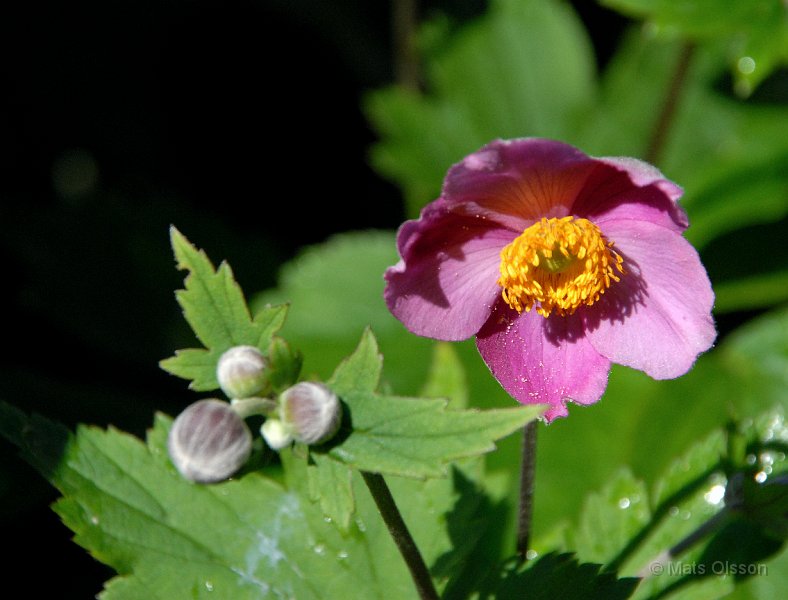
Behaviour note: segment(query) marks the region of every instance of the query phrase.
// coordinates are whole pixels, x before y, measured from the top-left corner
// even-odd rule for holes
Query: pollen
[[[501,251],[500,276],[497,283],[501,286],[503,300],[519,313],[533,309],[539,314],[547,318],[553,313],[559,316],[571,315],[580,307],[593,305],[608,288],[624,274],[623,259],[613,248],[613,242],[606,239],[599,228],[589,220],[568,216],[561,218],[543,218],[529,227]]]

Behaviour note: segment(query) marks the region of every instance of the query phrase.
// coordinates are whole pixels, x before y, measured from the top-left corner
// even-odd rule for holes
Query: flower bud
[[[168,437],[168,448],[171,460],[182,475],[187,479],[201,483],[210,483],[225,480],[237,471],[249,458],[252,447],[252,436],[245,422],[231,407],[228,403],[215,399],[206,399],[194,403],[188,407],[175,419]]]
[[[268,446],[274,450],[280,450],[288,445],[293,441],[293,437],[287,427],[280,421],[274,418],[268,418],[263,424],[260,431]]]
[[[232,347],[224,352],[217,363],[217,378],[221,388],[230,399],[239,399],[251,397],[263,391],[268,383],[268,362],[257,347],[246,345]]]
[[[280,415],[285,427],[291,432],[293,438],[300,442],[308,444],[319,444],[327,441],[337,433],[341,422],[342,409],[337,396],[326,386],[320,383],[308,382],[301,382],[283,392],[280,397]]]

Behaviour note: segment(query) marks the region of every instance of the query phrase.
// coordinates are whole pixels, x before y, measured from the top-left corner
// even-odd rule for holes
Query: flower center
[[[543,218],[529,227],[501,251],[500,276],[498,283],[502,289],[502,296],[508,305],[519,313],[524,310],[528,313],[537,303],[536,312],[547,318],[554,310],[558,316],[572,315],[579,306],[594,304],[610,286],[612,281],[620,281],[619,275],[624,273],[622,257],[612,249],[613,243],[606,240],[598,226],[585,219],[569,216],[561,218]]]

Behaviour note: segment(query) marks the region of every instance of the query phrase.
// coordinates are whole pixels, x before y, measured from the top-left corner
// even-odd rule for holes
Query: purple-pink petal
[[[615,248],[624,258],[625,275],[604,294],[598,303],[583,312],[587,335],[594,348],[613,362],[642,370],[655,379],[675,378],[687,372],[699,354],[710,348],[716,336],[714,324],[710,313],[714,299],[711,285],[696,251],[683,237],[661,226],[641,221],[620,220],[604,222],[601,226],[607,238],[615,241]]]
[[[591,404],[598,400],[606,389],[610,361],[599,353],[586,339],[581,318],[577,315],[548,320],[533,311],[519,314],[500,301],[489,320],[477,335],[477,348],[493,375],[510,395],[523,404],[550,404],[544,416],[548,422],[557,417],[568,415],[566,403]]]
[[[401,229],[398,238],[402,260],[385,272],[386,285],[384,296],[390,310],[412,333],[432,338],[451,341],[466,339],[474,335],[489,317],[492,307],[500,296],[500,288],[497,283],[499,274],[500,250],[517,235],[509,230],[491,226],[485,220],[466,217],[443,210],[430,210],[422,213],[422,219],[405,223]]]
[[[676,200],[681,197],[683,191],[679,186],[668,180],[654,167],[639,160],[628,158],[606,158],[597,160],[596,169],[588,178],[583,188],[572,206],[572,213],[600,224],[606,221],[628,219],[652,222],[680,233],[687,227],[688,223],[685,212],[677,205]]]
[[[520,232],[541,217],[562,217],[567,215],[572,204],[595,167],[595,161],[572,146],[556,141],[533,138],[527,138],[509,141],[494,141],[452,167],[447,174],[443,187],[442,198],[452,211],[495,220]]]

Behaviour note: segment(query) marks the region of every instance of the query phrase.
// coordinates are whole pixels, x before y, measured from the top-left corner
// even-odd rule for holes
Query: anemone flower
[[[567,415],[567,402],[587,405],[596,402],[605,391],[611,362],[639,369],[656,379],[671,379],[687,373],[699,354],[711,347],[716,335],[710,312],[714,298],[709,279],[695,249],[681,236],[688,224],[685,212],[676,203],[683,191],[651,165],[632,158],[593,158],[562,142],[532,138],[491,142],[452,167],[445,178],[441,196],[423,209],[418,220],[406,221],[398,232],[399,263],[386,271],[385,298],[390,311],[416,335],[455,342],[476,335],[477,348],[495,378],[518,402],[548,404],[545,421]]]

